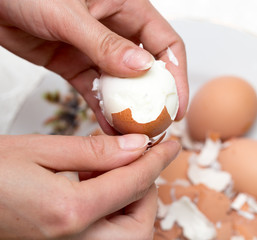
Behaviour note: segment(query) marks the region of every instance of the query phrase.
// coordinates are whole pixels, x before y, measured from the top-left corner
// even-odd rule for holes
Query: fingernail
[[[148,136],[141,134],[130,134],[126,135],[120,136],[118,138],[118,142],[121,149],[124,150],[130,151],[132,150],[136,150],[144,147],[148,144],[149,140]]]
[[[145,70],[149,69],[152,65],[154,61],[154,59],[152,55],[145,50],[140,48],[136,49],[129,49],[125,54],[123,58],[123,61],[126,66],[131,69],[136,70]]]

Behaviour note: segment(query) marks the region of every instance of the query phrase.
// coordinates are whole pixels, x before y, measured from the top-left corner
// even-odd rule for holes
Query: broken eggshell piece
[[[148,135],[151,138],[163,133],[170,125],[175,118],[178,110],[179,104],[175,80],[171,73],[167,70],[163,61],[160,60],[154,61],[153,66],[146,73],[141,76],[132,78],[120,78],[104,74],[101,75],[100,79],[96,79],[93,84],[93,89],[98,91],[97,97],[99,98],[100,102],[99,104],[106,119],[116,130],[123,134],[132,133],[139,133]]]
[[[184,196],[171,204],[169,208],[166,216],[161,220],[160,225],[163,230],[167,230],[171,229],[174,223],[177,222],[183,229],[184,236],[189,239],[196,240],[200,240],[213,239],[216,235],[216,231],[214,225],[206,217],[188,197]]]

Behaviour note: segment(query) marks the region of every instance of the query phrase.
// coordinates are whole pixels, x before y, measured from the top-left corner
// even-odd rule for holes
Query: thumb
[[[76,20],[72,24],[71,30],[65,28],[65,35],[66,41],[80,49],[83,52],[90,57],[93,62],[104,71],[115,76],[128,77],[136,76],[143,73],[143,72],[151,67],[154,59],[152,55],[132,42],[120,36],[113,32],[87,13],[85,19],[85,13],[81,18],[77,16]],[[74,29],[78,29],[78,31],[74,31]]]
[[[29,159],[46,168],[53,169],[59,171],[107,171],[130,163],[138,158],[145,150],[149,139],[146,135],[136,134],[128,134],[130,135],[116,136],[111,136],[103,135],[86,137],[72,136],[56,136],[38,135],[8,136],[5,142],[9,142],[8,146],[12,146],[13,149],[19,149],[26,153],[26,160]]]

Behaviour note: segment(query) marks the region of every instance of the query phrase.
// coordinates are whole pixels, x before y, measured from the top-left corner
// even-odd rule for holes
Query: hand
[[[188,91],[185,48],[180,37],[147,0],[50,0],[0,0],[0,44],[16,54],[32,62],[45,67],[59,74],[70,82],[84,97],[96,114],[98,121],[106,133],[114,135],[114,131],[106,121],[101,113],[97,99],[92,95],[92,82],[102,70],[117,76],[137,76],[146,71],[151,66],[152,56],[167,62],[167,67],[174,76],[176,81],[180,104],[177,120],[181,119],[185,113],[188,102]],[[178,60],[180,66],[175,66],[168,60],[166,51],[167,47],[171,48]],[[146,51],[137,46],[141,41]]]
[[[166,142],[159,144],[143,155],[146,148],[146,139],[145,135],[132,134],[121,136],[72,137],[62,136],[43,136],[39,135],[23,136],[0,136],[0,235],[0,239],[50,239],[117,240],[147,240],[151,240],[157,205],[157,194],[154,182],[164,167],[168,165],[178,152],[180,144],[173,142]],[[72,180],[58,173],[64,171],[83,171],[89,175],[96,175],[95,171],[99,171],[97,176],[80,181]]]

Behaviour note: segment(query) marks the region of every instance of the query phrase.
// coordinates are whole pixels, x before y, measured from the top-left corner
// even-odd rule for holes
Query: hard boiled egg
[[[100,78],[95,80],[93,90],[98,90],[101,109],[108,122],[118,131],[123,134],[132,133],[140,133],[148,135],[150,137],[154,137],[165,131],[170,125],[175,118],[178,110],[179,104],[175,80],[171,73],[167,70],[163,61],[158,60],[154,62],[153,66],[146,73],[141,76],[132,78],[120,78],[103,73]]]

